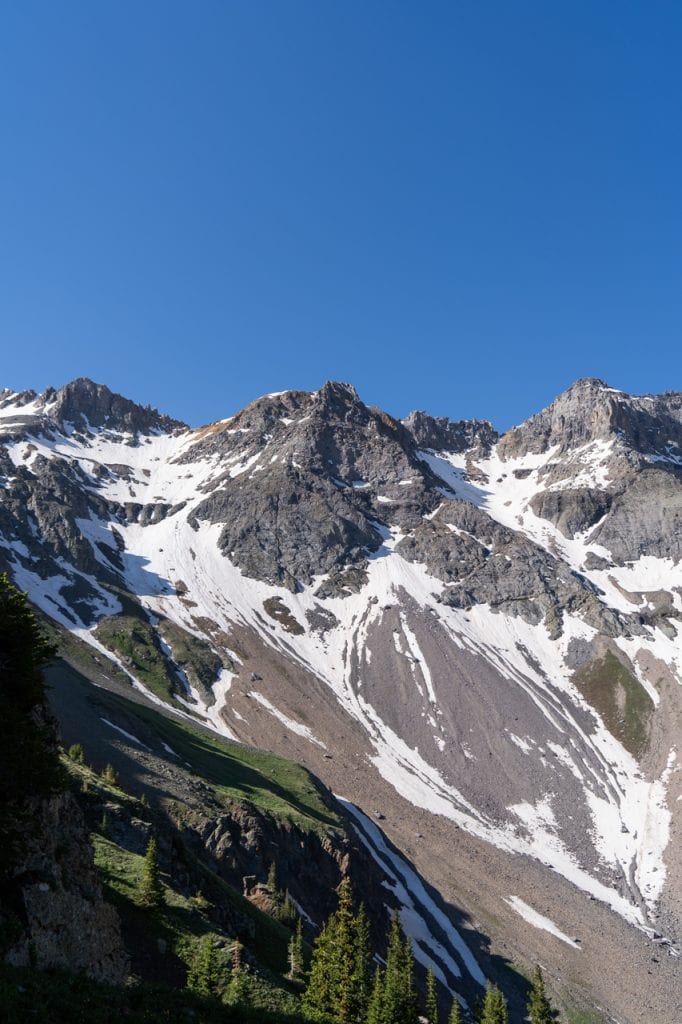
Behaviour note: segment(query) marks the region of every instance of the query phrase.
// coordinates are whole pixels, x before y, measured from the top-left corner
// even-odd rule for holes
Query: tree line
[[[386,959],[381,959],[373,954],[368,917],[362,904],[355,912],[350,882],[346,877],[340,885],[338,907],[330,916],[315,939],[309,965],[306,970],[300,917],[288,947],[289,979],[302,988],[301,1001],[304,1017],[315,1024],[445,1024],[440,1020],[436,979],[432,968],[427,971],[425,998],[422,1006],[415,983],[414,958],[410,939],[403,933],[398,912],[393,916],[388,937]],[[204,936],[188,976],[188,987],[203,994],[214,992],[222,971],[210,936]],[[509,1024],[507,1003],[499,987],[489,983],[484,996],[474,1008],[475,1024]],[[558,1019],[546,993],[541,969],[537,965],[527,1005],[527,1019],[533,1024],[552,1024]],[[231,977],[226,992],[228,1001],[234,1004],[248,995],[241,943],[233,945]],[[142,883],[146,897],[154,885],[152,879],[156,871],[155,848],[149,848]],[[446,1024],[466,1024],[459,997],[454,995]]]
[[[305,1016],[320,1024],[420,1024],[421,1020],[433,1024],[440,1024],[436,980],[432,968],[427,972],[425,1001],[422,1007],[415,985],[413,952],[410,939],[403,934],[398,913],[393,915],[388,938],[385,962],[376,963],[370,942],[369,923],[363,906],[354,912],[350,881],[346,877],[340,885],[338,908],[328,919],[315,941],[302,1002]],[[527,1008],[530,1024],[550,1024],[557,1018],[547,995],[540,966],[535,971]],[[505,998],[498,986],[489,983],[482,1001],[475,1011],[476,1024],[508,1024],[508,1011]],[[454,995],[446,1024],[464,1024],[459,997]]]

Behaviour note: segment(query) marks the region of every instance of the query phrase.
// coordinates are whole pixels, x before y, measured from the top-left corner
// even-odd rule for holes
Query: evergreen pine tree
[[[377,965],[374,974],[372,988],[369,1000],[366,1018],[366,1024],[383,1024],[384,1017],[383,1012],[384,982],[382,969]]]
[[[333,1024],[353,1024],[364,1019],[368,1001],[369,936],[364,912],[354,916],[350,882],[344,878],[339,889],[339,904],[316,939],[311,964],[308,984],[302,1000],[304,1009],[309,1018],[318,1021],[329,1021]]]
[[[508,1018],[507,1013],[506,1002],[502,993],[497,985],[492,985],[488,983],[480,1024],[507,1024]]]
[[[437,994],[435,976],[432,968],[429,968],[427,973],[426,982],[425,1016],[430,1024],[438,1024],[438,1013]]]
[[[462,1024],[460,1008],[459,1002],[456,995],[453,1000],[448,1020],[448,1024]]]
[[[138,902],[143,906],[151,908],[158,908],[164,904],[165,900],[163,886],[160,879],[157,854],[157,847],[155,839],[151,838],[147,846],[138,893]]]
[[[220,979],[220,971],[217,953],[212,934],[205,934],[200,940],[188,972],[187,981],[187,988],[201,995],[210,995],[215,993]]]
[[[277,892],[277,878],[275,861],[272,861],[268,873],[266,885],[274,900],[274,898]]]
[[[553,1024],[556,1015],[552,1007],[546,994],[542,972],[540,966],[536,964],[533,980],[533,985],[529,997],[527,1007],[528,1014],[531,1024]]]
[[[389,935],[384,982],[382,1024],[402,1024],[403,998],[404,951],[399,916],[396,912],[393,917]]]
[[[118,786],[118,777],[111,763],[108,763],[102,771],[101,776],[107,783],[113,786]]]
[[[293,929],[295,928],[298,920],[298,914],[288,891],[284,893],[278,891],[276,901],[275,918],[287,927]]]
[[[299,917],[295,934],[291,937],[288,947],[288,957],[289,969],[288,978],[294,982],[299,982],[302,980],[303,968],[303,948],[302,921]]]
[[[397,913],[393,918],[389,938],[386,964],[383,1005],[383,1024],[416,1024],[418,1017],[418,1006],[414,980],[414,964],[410,939],[403,939],[399,916]]]
[[[344,876],[339,891],[339,904],[336,913],[336,928],[335,963],[337,994],[336,999],[337,1004],[332,1019],[339,1024],[350,1024],[357,1019],[358,1005],[358,980],[356,958],[356,920],[353,913],[352,892],[349,879]]]
[[[404,942],[402,987],[403,997],[402,1024],[417,1024],[419,1015],[418,999],[414,981],[414,961],[410,937],[406,937]]]
[[[306,1016],[314,1021],[326,1021],[333,1013],[336,988],[334,959],[335,955],[335,919],[333,914],[327,921],[315,939],[307,986],[302,998],[302,1004]]]
[[[248,990],[248,978],[243,963],[243,945],[237,938],[233,943],[231,952],[232,964],[230,981],[227,992],[227,996],[228,1002],[232,1005],[238,1006],[247,1002]]]
[[[355,1003],[354,1007],[355,1019],[364,1021],[368,1008],[372,989],[370,974],[370,967],[372,960],[372,951],[369,922],[365,908],[362,903],[355,919],[355,970],[354,993]]]

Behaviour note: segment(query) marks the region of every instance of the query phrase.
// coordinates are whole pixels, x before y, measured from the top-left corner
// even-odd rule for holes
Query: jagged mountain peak
[[[622,448],[644,455],[665,455],[669,446],[682,451],[682,402],[677,394],[635,396],[614,388],[596,378],[581,378],[562,393],[544,409],[508,431],[500,440],[498,451],[503,459],[516,457],[520,454],[540,454],[556,448],[560,454],[598,442],[616,443]]]
[[[79,377],[58,388],[49,386],[40,395],[32,390],[17,392],[5,388],[0,394],[0,430],[4,435],[56,429],[62,431],[103,428],[124,433],[169,432],[186,428],[186,424],[162,413],[149,405],[143,406],[86,377]]]
[[[443,416],[435,417],[423,411],[414,410],[402,422],[420,448],[453,453],[459,453],[474,449],[480,454],[488,452],[499,436],[491,422],[487,420],[475,419],[455,421]]]
[[[352,404],[360,401],[358,393],[354,385],[350,383],[330,380],[325,382],[316,394],[320,402],[325,403],[333,403]]]
[[[148,432],[154,430],[170,430],[186,428],[186,424],[163,414],[149,405],[143,406],[109,389],[106,385],[97,383],[86,377],[77,378],[57,389],[48,388],[39,399],[50,416],[61,424],[70,423],[79,426],[103,427],[135,432]]]

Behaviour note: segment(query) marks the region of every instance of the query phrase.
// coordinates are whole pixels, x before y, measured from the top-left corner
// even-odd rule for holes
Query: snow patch
[[[513,895],[504,900],[518,914],[525,920],[532,925],[537,928],[548,932],[574,948],[580,950],[580,942],[570,937],[560,930],[556,924],[549,918],[542,915],[536,911],[517,896]]]

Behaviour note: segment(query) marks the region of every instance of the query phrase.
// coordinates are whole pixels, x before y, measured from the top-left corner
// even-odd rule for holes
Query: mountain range
[[[442,984],[481,984],[492,956],[526,968],[540,961],[554,986],[620,1023],[682,1020],[679,956],[682,946],[682,778],[679,759],[682,711],[682,393],[633,397],[592,378],[579,380],[545,409],[501,436],[487,420],[454,421],[416,411],[401,421],[362,402],[352,385],[329,381],[318,392],[290,391],[264,396],[227,419],[195,429],[83,378],[44,393],[0,391],[0,566],[81,653],[71,658],[97,686],[139,698],[240,744],[284,756],[306,766],[341,800],[361,846],[383,873],[422,964],[433,965]]]

